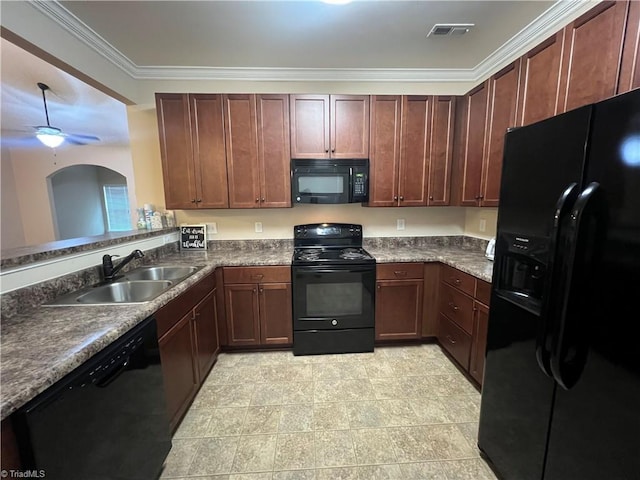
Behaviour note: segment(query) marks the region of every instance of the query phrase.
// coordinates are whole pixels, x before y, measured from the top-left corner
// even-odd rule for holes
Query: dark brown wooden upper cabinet
[[[229,208],[259,208],[260,202],[260,196],[257,147],[256,112],[255,95],[245,94],[224,94],[224,126],[227,149],[227,164],[229,191]]]
[[[234,208],[290,207],[290,153],[289,148],[288,97],[284,95],[228,94],[224,96],[224,110],[225,132],[227,147],[227,163],[229,191],[229,207]]]
[[[431,129],[431,113],[433,97],[429,96],[403,96],[402,109],[401,143],[399,173],[398,206],[423,206],[427,204],[427,190],[429,159],[429,152]]]
[[[369,158],[369,95],[290,95],[291,145],[291,158]]]
[[[376,96],[371,96],[370,145],[370,189],[369,206],[380,207],[395,206],[398,202],[398,175],[400,156],[400,136],[402,99],[401,95],[389,96]]]
[[[610,1],[601,3],[565,27],[562,68],[558,112],[565,112],[581,106],[600,101],[615,95],[618,87],[618,79],[629,1]]]
[[[224,208],[228,207],[224,135],[222,116],[222,104],[221,95],[204,95],[166,94],[158,93],[156,98],[166,209]]]
[[[517,120],[518,91],[520,72],[520,59],[501,70],[489,79],[489,107],[486,138],[486,149],[483,164],[481,192],[482,197],[480,206],[498,206],[499,198],[505,134],[508,128],[516,126]]]
[[[631,1],[629,7],[626,26],[624,43],[621,62],[620,77],[617,93],[623,93],[636,88],[640,88],[640,2],[635,1]]]
[[[457,184],[459,189],[459,206],[479,206],[482,199],[481,188],[483,161],[485,146],[485,136],[487,120],[489,87],[488,80],[472,90],[461,99],[464,103],[461,110],[464,116],[461,131],[461,139],[458,148],[458,174],[460,178]]]
[[[290,143],[289,100],[289,95],[273,95],[261,94],[256,96],[258,152],[258,165],[260,177],[260,206],[269,208],[286,207],[291,207]]]
[[[455,109],[455,97],[449,96],[438,96],[433,99],[432,105],[431,128],[429,155],[429,172],[427,205],[434,206],[444,206],[450,204],[450,190],[453,148]]]
[[[561,68],[564,31],[560,31],[530,51],[522,57],[519,103],[518,108],[518,126],[527,125],[552,116],[558,113],[557,107]]]
[[[449,205],[453,137],[454,97],[412,96],[371,96],[371,140],[370,144],[371,176],[370,183],[371,189],[369,206],[406,206]]]
[[[191,123],[193,143],[193,151],[195,167],[196,193],[198,192],[196,203],[197,208],[228,208],[229,204],[228,195],[226,158],[222,106],[222,95],[196,94],[189,95],[191,111]]]

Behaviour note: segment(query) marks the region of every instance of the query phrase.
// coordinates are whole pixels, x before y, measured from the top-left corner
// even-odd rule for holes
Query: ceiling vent
[[[463,35],[470,31],[476,24],[435,24],[427,36],[456,36]]]

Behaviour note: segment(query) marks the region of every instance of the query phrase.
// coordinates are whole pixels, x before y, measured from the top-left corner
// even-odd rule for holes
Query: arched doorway
[[[126,178],[118,172],[104,167],[92,165],[75,165],[58,170],[48,177],[52,212],[56,240],[61,240],[80,237],[99,235],[110,232],[131,230],[131,220]]]

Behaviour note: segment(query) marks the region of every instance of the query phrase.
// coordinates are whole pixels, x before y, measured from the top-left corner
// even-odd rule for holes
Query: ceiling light
[[[45,127],[37,127],[37,131],[36,136],[40,142],[46,146],[51,148],[55,148],[59,146],[63,143],[65,138],[60,129],[53,127]]]

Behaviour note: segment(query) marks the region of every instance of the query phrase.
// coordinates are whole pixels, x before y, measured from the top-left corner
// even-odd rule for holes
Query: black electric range
[[[375,333],[374,329],[375,303],[375,279],[376,261],[362,246],[362,226],[354,224],[324,223],[294,226],[294,253],[292,261],[292,287],[294,340],[293,349],[295,355],[335,353],[349,353],[373,351]]]

